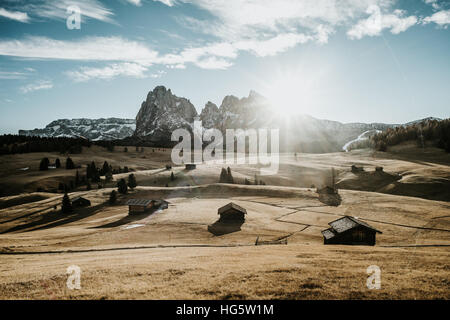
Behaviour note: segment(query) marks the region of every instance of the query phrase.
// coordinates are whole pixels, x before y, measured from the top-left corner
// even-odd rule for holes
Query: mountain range
[[[142,103],[135,120],[114,118],[102,119],[63,119],[54,121],[43,129],[25,130],[20,130],[19,135],[35,135],[51,137],[68,136],[83,137],[93,140],[112,140],[125,139],[131,143],[135,140],[156,145],[172,145],[171,136],[174,129],[181,128],[191,130],[195,119],[202,121],[202,125],[205,129],[216,128],[223,132],[227,129],[274,128],[280,129],[280,150],[287,151],[322,153],[340,151],[351,141],[360,139],[374,133],[398,126],[403,124],[365,123],[343,123],[336,121],[318,119],[305,114],[287,115],[279,111],[261,95],[252,90],[247,97],[239,98],[232,95],[226,96],[219,107],[211,102],[207,102],[199,115],[194,106],[188,99],[174,95],[171,90],[163,86],[157,86],[150,92]],[[406,125],[437,118],[428,118],[411,122]]]

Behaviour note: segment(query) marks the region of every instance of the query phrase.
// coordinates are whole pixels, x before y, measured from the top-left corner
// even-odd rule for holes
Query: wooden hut
[[[220,216],[219,222],[241,222],[245,221],[245,216],[247,213],[246,209],[232,202],[230,202],[230,203],[218,209],[218,213]]]
[[[125,204],[129,206],[129,215],[136,214],[141,214],[146,212],[149,210],[164,209],[168,208],[168,202],[164,200],[141,199],[140,199],[131,199]]]
[[[153,204],[153,200],[149,199],[131,199],[127,201],[126,205],[130,206],[129,207],[129,215],[136,214],[140,214],[144,213],[151,208]]]
[[[91,204],[90,200],[84,198],[79,196],[80,197],[77,197],[73,198],[71,202],[74,207],[86,207],[91,205]]]
[[[329,223],[330,228],[322,231],[322,234],[324,238],[324,244],[332,244],[355,245],[375,245],[376,241],[376,233],[383,233],[364,222],[352,216],[345,216]]]

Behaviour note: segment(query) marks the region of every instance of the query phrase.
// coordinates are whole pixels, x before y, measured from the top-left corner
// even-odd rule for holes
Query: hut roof
[[[142,206],[146,206],[150,204],[153,200],[145,199],[129,199],[126,204],[127,205]]]
[[[333,238],[335,235],[335,233],[332,228],[327,229],[322,231],[323,236],[327,239]]]
[[[226,205],[218,209],[218,214],[221,214],[231,209],[233,209],[242,212],[243,214],[247,214],[247,213],[246,209],[232,202],[231,202]]]
[[[368,224],[351,216],[345,216],[341,218],[331,222],[329,224],[335,232],[340,233],[344,232],[355,227],[359,225],[363,226],[376,232],[381,234],[382,232],[374,228]]]

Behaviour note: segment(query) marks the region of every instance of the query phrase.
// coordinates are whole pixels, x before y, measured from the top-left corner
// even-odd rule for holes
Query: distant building
[[[245,209],[238,205],[232,202],[230,202],[230,203],[218,209],[218,213],[220,216],[219,222],[241,222],[245,221],[245,216],[247,213],[246,209]]]
[[[189,164],[185,164],[185,169],[188,170],[192,170],[196,169],[196,164],[191,163]]]
[[[333,244],[356,245],[369,245],[373,246],[376,242],[376,233],[383,233],[364,222],[359,220],[354,217],[349,216],[345,216],[341,218],[329,223],[331,228],[321,231],[324,238],[324,244]]]
[[[148,210],[163,209],[167,208],[168,206],[168,202],[164,200],[139,199],[131,199],[125,204],[129,206],[129,215],[136,214],[141,214],[147,212]]]
[[[91,204],[90,200],[84,198],[79,196],[80,197],[77,197],[73,198],[71,202],[72,202],[72,206],[77,207],[86,207],[91,205]]]

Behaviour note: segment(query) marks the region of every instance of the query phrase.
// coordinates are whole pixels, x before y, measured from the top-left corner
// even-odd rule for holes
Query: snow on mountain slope
[[[130,136],[134,133],[136,127],[134,119],[107,118],[93,119],[79,118],[81,119],[60,119],[52,122],[42,129],[26,130],[19,130],[19,135],[49,137],[83,137],[93,141],[102,140],[110,140],[121,139]]]

